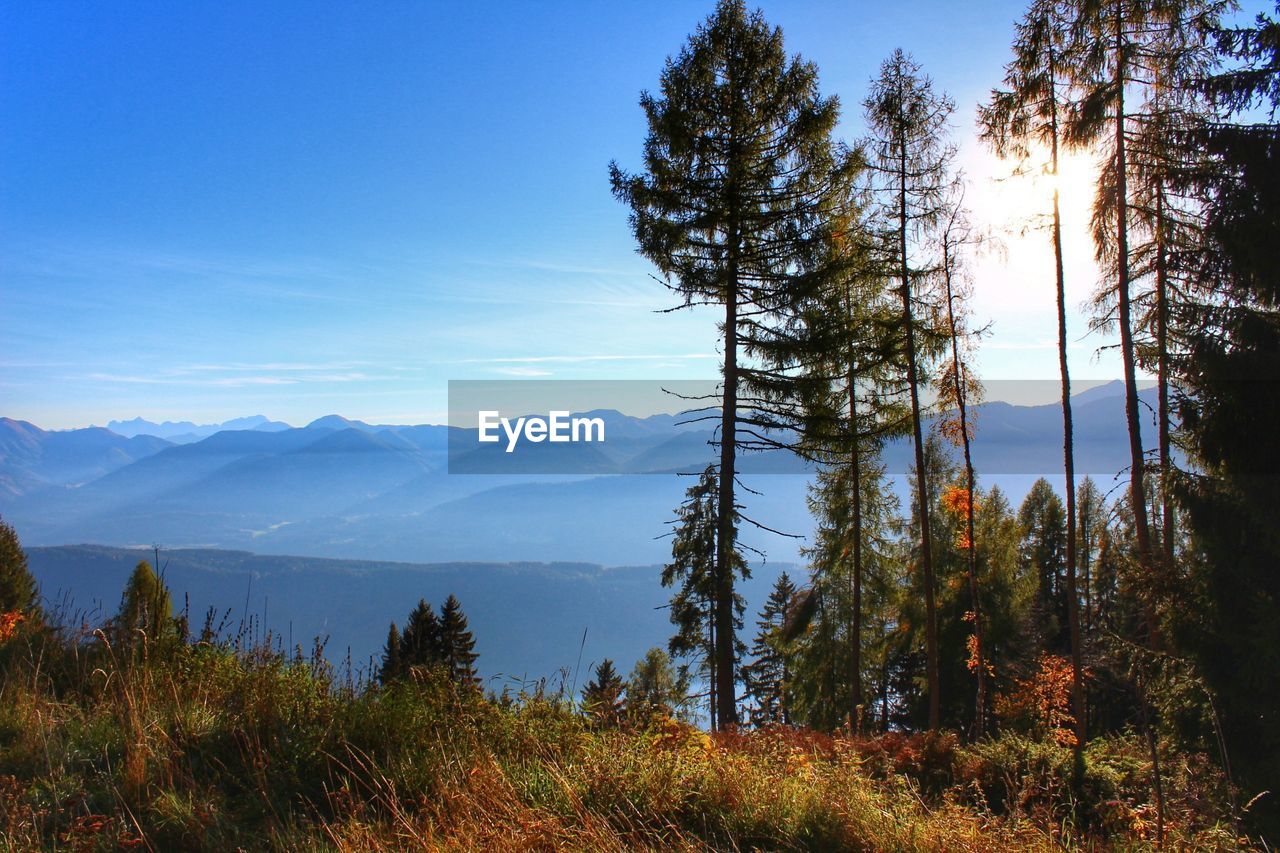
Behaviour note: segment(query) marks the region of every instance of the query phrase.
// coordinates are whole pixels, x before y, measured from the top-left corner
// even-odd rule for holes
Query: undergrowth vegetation
[[[75,635],[34,625],[14,627],[0,646],[0,845],[8,849],[191,849],[655,849],[1045,850],[1063,848],[1143,849],[1153,844],[1148,759],[1141,739],[1124,737],[1091,742],[1083,783],[1071,785],[1072,753],[1056,743],[1011,736],[962,745],[954,735],[831,736],[785,727],[709,734],[659,713],[648,723],[601,729],[587,721],[564,696],[540,690],[496,700],[425,669],[387,687],[351,685],[323,660],[214,640],[156,643],[86,629]],[[1166,758],[1167,844],[1224,850],[1238,845],[1221,783],[1206,760]]]

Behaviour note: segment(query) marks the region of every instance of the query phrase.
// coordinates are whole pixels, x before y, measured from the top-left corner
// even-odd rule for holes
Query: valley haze
[[[595,648],[628,665],[668,631],[660,568],[669,558],[672,509],[714,454],[712,430],[668,414],[636,419],[613,410],[584,413],[608,439],[556,458],[549,474],[535,444],[516,447],[506,473],[492,473],[492,456],[451,454],[451,435],[474,441],[477,432],[441,425],[374,425],[331,414],[298,428],[256,415],[217,425],[116,421],[105,427],[50,432],[23,421],[0,418],[0,511],[28,546],[32,569],[50,598],[110,614],[129,569],[158,543],[167,581],[196,618],[213,608],[307,645],[313,635],[328,636],[331,654],[367,663],[389,621],[401,619],[408,602],[458,594],[478,631],[481,672],[490,679],[552,677],[574,660],[585,629],[588,658]],[[766,555],[743,590],[750,609],[757,608],[780,570],[796,573],[813,526],[805,501],[812,468],[788,453],[743,455],[746,508],[799,539],[743,527],[743,542]],[[988,402],[978,407],[974,452],[986,486],[997,485],[1016,503],[1036,478],[1061,473],[1059,408]],[[1121,390],[1116,382],[1075,394],[1078,473],[1092,475],[1106,491],[1127,457]],[[910,447],[902,440],[885,447],[884,460],[894,491],[905,500]],[[514,617],[534,601],[538,628]],[[374,575],[379,579],[353,598],[350,586]]]

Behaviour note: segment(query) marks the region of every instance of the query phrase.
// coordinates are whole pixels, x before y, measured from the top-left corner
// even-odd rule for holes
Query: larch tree
[[[1143,269],[1135,257],[1135,226],[1144,207],[1134,190],[1146,188],[1151,207],[1149,219],[1163,220],[1167,214],[1153,210],[1164,192],[1151,184],[1163,181],[1164,166],[1139,171],[1140,161],[1156,162],[1138,143],[1143,123],[1158,127],[1161,122],[1151,122],[1150,108],[1169,92],[1161,71],[1177,61],[1170,52],[1189,57],[1223,4],[1202,0],[1072,0],[1069,73],[1077,95],[1064,129],[1070,143],[1101,149],[1103,158],[1094,208],[1093,227],[1097,255],[1114,279],[1114,286],[1106,288],[1097,303],[1105,310],[1098,323],[1118,329],[1125,385],[1125,404],[1130,456],[1129,503],[1133,513],[1137,561],[1148,578],[1149,596],[1145,605],[1147,642],[1157,647],[1163,644],[1156,602],[1171,569],[1157,559],[1152,533],[1137,381],[1140,311],[1135,312],[1135,284]],[[1158,324],[1168,319],[1164,306],[1152,306]],[[1165,263],[1162,259],[1150,262],[1153,270]],[[1163,330],[1155,334],[1166,347]],[[1152,232],[1158,239],[1164,224]]]
[[[1072,704],[1077,723],[1075,756],[1077,770],[1082,766],[1085,718],[1081,637],[1076,593],[1077,541],[1075,468],[1064,266],[1059,181],[1061,153],[1065,139],[1065,121],[1069,113],[1070,80],[1068,55],[1072,22],[1070,5],[1062,0],[1034,0],[1016,27],[1012,59],[1006,66],[1003,87],[993,91],[989,102],[979,109],[979,123],[982,136],[1000,157],[1015,158],[1023,169],[1036,158],[1044,158],[1041,169],[1052,183],[1049,227],[1053,246],[1059,368],[1063,431],[1063,453],[1067,527],[1066,546],[1069,628],[1071,640],[1072,678]]]
[[[916,514],[920,521],[918,566],[922,574],[926,609],[926,664],[929,699],[928,726],[933,731],[939,726],[940,689],[935,567],[926,491],[925,439],[920,392],[925,382],[924,359],[935,357],[939,341],[921,321],[922,292],[935,265],[926,255],[927,240],[944,215],[955,149],[948,139],[948,123],[955,106],[948,96],[935,91],[932,82],[911,57],[898,49],[882,65],[864,105],[871,136],[866,140],[877,200],[875,219],[884,274],[896,280],[901,306],[902,361],[910,404],[915,468],[923,474],[917,477]]]
[[[1168,534],[1157,555],[1153,532],[1136,372],[1143,352],[1139,338],[1144,313],[1134,291],[1145,272],[1154,277],[1154,302],[1146,313],[1154,322],[1154,361],[1159,381],[1168,382],[1169,308],[1168,252],[1173,208],[1167,205],[1167,159],[1160,152],[1169,148],[1155,138],[1172,130],[1170,74],[1180,74],[1179,65],[1191,66],[1224,4],[1210,0],[1075,0],[1070,70],[1078,96],[1067,128],[1071,141],[1101,148],[1104,154],[1094,206],[1093,229],[1098,258],[1115,279],[1097,301],[1105,310],[1095,322],[1119,329],[1130,453],[1129,508],[1132,514],[1137,563],[1145,577],[1142,599],[1145,647],[1156,654],[1169,651],[1160,609],[1176,594],[1171,501],[1162,500],[1164,531]],[[1165,813],[1158,747],[1151,725],[1144,725],[1152,763],[1157,842],[1163,842]],[[1166,487],[1170,464],[1168,387],[1160,388],[1160,485]],[[1151,716],[1147,675],[1140,665],[1133,670],[1145,720]]]
[[[686,307],[705,305],[720,308],[723,362],[719,404],[719,484],[714,596],[716,724],[727,725],[737,722],[734,600],[738,506],[735,500],[738,452],[743,449],[778,446],[778,418],[771,404],[788,398],[789,377],[776,366],[802,347],[793,337],[790,320],[828,275],[825,265],[813,263],[830,237],[826,223],[855,163],[831,139],[838,116],[838,101],[819,95],[815,65],[785,53],[781,31],[769,25],[759,12],[748,12],[742,0],[723,0],[661,73],[659,94],[642,93],[641,102],[648,123],[643,174],[629,174],[613,163],[610,174],[615,195],[630,206],[632,227],[641,253],[654,264]]]
[[[983,389],[980,381],[970,369],[973,347],[981,331],[970,328],[968,303],[973,292],[968,274],[967,254],[982,242],[969,223],[961,194],[951,200],[951,211],[939,234],[941,257],[938,272],[944,304],[943,325],[950,343],[950,358],[938,375],[939,404],[951,414],[942,418],[940,425],[943,434],[961,447],[965,480],[963,491],[952,491],[953,499],[960,498],[958,507],[964,527],[959,543],[965,558],[966,577],[971,607],[968,617],[972,627],[969,666],[976,679],[974,730],[980,735],[987,731],[989,661],[985,650],[975,519],[977,504],[976,479],[972,455],[972,439],[975,425],[972,407],[980,403]]]

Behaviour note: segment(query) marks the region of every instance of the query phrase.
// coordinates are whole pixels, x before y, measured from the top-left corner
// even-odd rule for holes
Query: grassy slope
[[[427,674],[413,683],[357,692],[340,686],[324,662],[303,662],[223,644],[172,645],[164,654],[109,647],[103,634],[70,641],[27,630],[0,644],[0,846],[13,849],[472,849],[681,849],[1046,850],[1069,846],[1146,848],[1152,836],[1141,745],[1121,740],[1091,746],[1087,804],[1077,814],[1088,835],[1075,834],[1065,786],[1070,754],[1050,744],[1011,738],[958,749],[952,736],[850,740],[785,729],[713,737],[669,719],[623,730],[595,730],[553,696],[490,701]],[[1195,786],[1195,767],[1170,762],[1171,840],[1196,848],[1227,847],[1234,843]]]

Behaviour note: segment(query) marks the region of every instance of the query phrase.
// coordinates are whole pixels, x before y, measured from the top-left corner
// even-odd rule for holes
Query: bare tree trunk
[[[1067,604],[1072,663],[1072,707],[1075,724],[1074,765],[1076,781],[1080,781],[1084,770],[1083,751],[1087,731],[1082,666],[1082,648],[1076,584],[1077,560],[1077,513],[1074,462],[1074,443],[1066,316],[1065,282],[1061,226],[1059,188],[1056,183],[1059,172],[1059,154],[1056,91],[1055,87],[1050,96],[1053,100],[1051,122],[1051,166],[1055,180],[1053,195],[1053,234],[1058,332],[1058,349],[1060,372],[1063,423],[1063,447],[1067,536],[1066,544]],[[1056,61],[1051,41],[1048,53],[1051,88],[1056,85]]]
[[[900,144],[899,179],[899,241],[901,288],[906,342],[907,374],[911,403],[917,486],[917,503],[921,537],[921,566],[923,574],[926,610],[926,661],[928,696],[928,729],[933,732],[938,728],[940,720],[940,687],[934,569],[932,558],[923,430],[921,421],[913,305],[907,250],[907,172],[905,144]]]
[[[1168,583],[1174,570],[1176,523],[1170,488],[1171,472],[1168,323],[1168,263],[1165,227],[1164,190],[1163,182],[1159,182],[1156,194],[1156,226],[1155,235],[1157,246],[1156,264],[1157,294],[1156,338],[1158,365],[1158,420],[1163,558],[1163,572]]]
[[[733,603],[735,536],[735,473],[736,417],[738,383],[737,362],[737,316],[736,257],[731,256],[729,293],[726,300],[725,341],[717,529],[715,620],[715,673],[718,729],[737,723],[734,657]]]
[[[850,731],[855,734],[860,728],[861,717],[859,710],[862,704],[861,649],[862,625],[862,577],[863,571],[862,548],[863,541],[861,493],[860,444],[857,409],[855,355],[851,347],[849,357],[847,384],[849,409],[851,496],[853,544],[853,610],[850,629],[851,661]],[[852,298],[846,285],[846,306],[851,322],[852,314]]]
[[[1128,233],[1127,167],[1124,88],[1126,81],[1124,60],[1123,3],[1117,2],[1115,8],[1115,33],[1117,102],[1115,123],[1116,191],[1116,235],[1118,316],[1126,391],[1126,417],[1129,435],[1131,463],[1130,498],[1133,511],[1139,563],[1148,580],[1152,580],[1152,551],[1148,517],[1139,404],[1136,382],[1136,357],[1132,326]],[[1148,599],[1146,619],[1151,642],[1155,642],[1157,632],[1152,604]]]
[[[1115,140],[1116,150],[1116,212],[1119,322],[1126,389],[1126,414],[1130,443],[1131,464],[1130,495],[1136,535],[1139,565],[1148,584],[1154,581],[1152,546],[1148,520],[1143,450],[1136,380],[1136,356],[1132,330],[1128,235],[1127,161],[1125,127],[1125,96],[1124,1],[1115,0],[1115,84],[1117,92]],[[1154,734],[1149,719],[1149,706],[1144,688],[1140,684],[1139,689],[1143,715],[1153,761],[1153,785],[1157,802],[1157,822],[1158,844],[1163,840],[1164,810],[1162,783]],[[1160,642],[1153,598],[1148,592],[1144,604],[1149,647],[1155,648]]]

